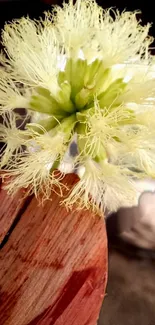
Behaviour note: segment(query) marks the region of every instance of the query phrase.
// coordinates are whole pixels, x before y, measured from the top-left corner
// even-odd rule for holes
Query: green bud
[[[43,120],[39,120],[35,123],[29,123],[25,126],[29,129],[32,129],[37,132],[41,134],[45,132],[38,126],[44,127],[43,128],[47,131],[48,131],[52,129],[58,124],[58,119],[57,121],[54,117],[50,117],[48,118]]]
[[[100,70],[99,68],[97,75],[96,76],[96,87],[95,85],[96,94],[99,95],[102,91],[103,87],[104,88],[107,81],[107,79],[111,71],[110,69],[105,69],[104,64],[103,66],[103,62],[100,66]]]
[[[73,130],[75,125],[77,121],[76,116],[77,115],[74,114],[70,115],[70,116],[63,119],[60,124],[59,124],[48,133],[51,134],[53,136],[57,134],[59,132],[65,133],[69,135],[70,137],[72,130]]]
[[[83,109],[87,104],[93,96],[93,92],[92,89],[82,88],[78,94],[76,95],[75,100],[76,108],[79,110]]]
[[[74,102],[76,94],[83,88],[84,84],[84,78],[86,70],[87,65],[86,60],[78,59],[75,61],[72,60],[71,75],[71,90],[72,88],[71,97]]]
[[[101,65],[101,61],[98,59],[97,59],[92,62],[92,63],[87,65],[86,72],[84,78],[84,83],[87,87],[90,86],[88,87],[94,86],[95,78],[96,80],[97,73]]]
[[[98,99],[99,98],[98,96],[101,96],[100,93],[101,93],[103,88],[104,88],[107,81],[108,76],[110,72],[110,69],[105,69],[102,63],[101,65],[100,63],[99,68],[95,76],[94,77],[94,88],[92,88],[92,96],[90,96],[88,103],[86,108],[89,108],[93,106],[93,99],[95,95]]]
[[[66,112],[61,109],[59,103],[53,98],[48,90],[43,88],[37,88],[36,94],[32,96],[29,104],[30,106],[29,108],[34,111],[40,112],[46,114],[53,115],[57,118],[64,118],[66,114]]]
[[[70,99],[71,91],[71,86],[68,81],[66,81],[62,83],[61,86],[60,90],[59,90],[57,95],[56,98],[57,102],[58,102],[61,109],[68,113],[72,113],[76,111],[75,110],[74,105]]]
[[[106,91],[99,95],[101,96],[98,97],[99,101],[99,104],[101,108],[108,107],[115,105],[115,106],[120,104],[118,96],[122,94],[126,87],[126,83],[124,83],[122,78],[119,78],[110,85]]]
[[[92,64],[87,65],[86,74],[84,78],[84,81],[85,87],[81,89],[81,91],[76,95],[75,100],[76,105],[79,110],[83,109],[87,104],[87,108],[91,107],[93,103],[93,100],[94,96],[98,94],[101,90],[106,81],[108,75],[110,70],[104,68],[103,64],[100,60],[96,59]]]
[[[76,115],[77,121],[82,123],[87,121],[89,118],[89,117],[93,116],[95,112],[95,108],[93,107],[90,108],[86,110],[80,111],[82,112],[77,112]]]

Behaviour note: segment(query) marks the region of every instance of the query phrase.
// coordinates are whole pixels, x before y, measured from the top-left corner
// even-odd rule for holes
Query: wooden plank
[[[6,191],[3,189],[3,185],[1,181],[0,186],[0,245],[1,245],[5,237],[5,236],[9,235],[9,233],[13,223],[14,223],[20,214],[24,208],[27,201],[28,203],[30,199],[24,198],[24,191],[19,191],[14,197],[6,195]]]
[[[1,290],[0,301],[0,325],[6,325],[95,325],[97,321],[105,290],[107,275],[107,241],[104,220],[94,215],[88,211],[67,211],[65,207],[60,206],[60,199],[56,193],[52,193],[52,197],[53,201],[47,201],[43,206],[39,206],[35,198],[32,198],[1,251],[0,256],[0,286]],[[72,185],[75,181],[75,175],[68,175],[64,181]]]

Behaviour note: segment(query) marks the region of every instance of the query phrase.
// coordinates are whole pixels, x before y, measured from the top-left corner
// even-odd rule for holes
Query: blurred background
[[[155,194],[148,190],[155,190],[155,182],[148,181],[144,187],[147,191],[140,198],[139,206],[131,209],[122,209],[113,215],[107,216],[106,220],[109,248],[109,274],[107,292],[101,312],[98,325],[155,325],[155,233]],[[43,11],[51,9],[51,4],[57,4],[61,5],[63,1],[41,0],[0,0],[0,28],[3,28],[5,22],[17,18],[28,15],[32,18],[36,18],[42,15]],[[104,8],[112,7],[117,8],[121,11],[125,9],[130,10],[141,10],[141,14],[142,24],[149,22],[153,23],[150,32],[151,35],[155,36],[155,25],[154,4],[149,0],[146,3],[139,0],[126,0],[125,2],[122,0],[100,0],[96,1]]]

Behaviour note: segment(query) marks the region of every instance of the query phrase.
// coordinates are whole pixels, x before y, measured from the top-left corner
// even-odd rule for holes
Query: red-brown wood
[[[26,201],[30,199],[24,197],[23,193],[24,192],[20,191],[14,197],[6,195],[6,191],[3,188],[2,182],[0,185],[0,243],[1,243],[8,232],[12,224],[20,213],[23,208]]]
[[[48,201],[42,206],[38,206],[38,203],[34,197],[23,203],[23,208],[18,207],[18,197],[13,201],[2,191],[0,198],[4,198],[5,202],[1,207],[0,229],[2,222],[3,234],[14,219],[16,214],[18,214],[18,219],[12,229],[9,237],[4,239],[0,255],[0,325],[96,325],[104,295],[107,278],[107,241],[104,220],[94,215],[89,211],[67,211],[65,207],[59,205],[60,199],[56,193],[51,194],[53,201]],[[72,185],[76,181],[74,175],[68,175],[64,181]],[[19,218],[19,209],[21,213]]]

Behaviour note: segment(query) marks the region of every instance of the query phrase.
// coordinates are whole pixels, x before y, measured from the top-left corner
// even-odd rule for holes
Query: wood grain
[[[1,182],[0,187],[0,245],[2,244],[4,239],[7,234],[9,235],[9,232],[13,224],[18,219],[18,215],[20,217],[25,208],[25,205],[29,203],[30,198],[24,198],[24,193],[23,191],[19,191],[14,197],[6,195],[6,191],[3,189],[3,185]]]
[[[1,212],[0,227],[8,222],[3,219],[9,219],[8,224],[11,223],[11,218],[21,211],[21,215],[6,240],[0,252],[0,325],[7,325],[96,325],[104,295],[107,278],[107,241],[104,220],[94,215],[88,211],[67,211],[65,207],[60,206],[60,199],[56,193],[52,193],[52,203],[49,199],[43,206],[38,206],[38,203],[34,197],[26,204],[23,210],[21,208],[17,209],[18,204],[10,200],[4,191],[3,195],[5,202],[1,208]],[[68,175],[63,182],[73,185],[76,180],[74,175]],[[10,215],[6,212],[11,211]],[[12,210],[9,210],[11,204]]]

